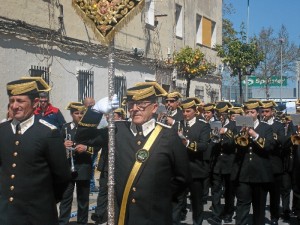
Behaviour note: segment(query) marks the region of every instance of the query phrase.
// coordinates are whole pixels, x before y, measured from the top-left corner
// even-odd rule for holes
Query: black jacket
[[[226,133],[221,135],[221,141],[218,143],[214,143],[213,145],[213,149],[211,162],[212,168],[213,173],[222,174],[230,174],[232,170],[233,163],[235,156],[235,145],[234,138],[237,133],[236,127],[234,121],[228,121],[230,122],[223,127],[227,129]]]
[[[37,225],[54,225],[58,224],[56,203],[60,200],[65,189],[68,183],[71,178],[70,169],[67,161],[65,148],[61,137],[57,129],[51,129],[37,120],[36,118],[33,125],[21,135],[14,134],[11,126],[11,122],[5,122],[0,125],[0,198],[0,225],[22,225],[26,224]]]
[[[188,153],[191,170],[192,178],[204,178],[208,176],[209,176],[209,166],[210,165],[205,162],[204,155],[208,148],[209,141],[210,135],[210,127],[208,123],[203,120],[197,118],[195,123],[191,126],[186,126],[182,120],[181,124],[182,123],[183,130],[183,134],[189,141],[189,146],[187,146],[187,151]]]
[[[273,174],[271,162],[270,157],[270,153],[274,147],[274,143],[273,132],[271,126],[263,122],[259,122],[259,125],[255,128],[255,132],[259,133],[259,137],[257,141],[250,139],[249,145],[245,147],[237,146],[237,152],[235,157],[234,164],[231,176],[233,180],[241,182],[252,183],[267,183],[273,181]]]
[[[163,128],[150,149],[150,153],[148,158],[142,165],[134,181],[129,193],[125,218],[125,225],[139,224],[158,225],[172,225],[172,198],[178,193],[185,189],[190,179],[190,172],[186,150],[174,129]],[[116,128],[115,141],[115,178],[116,206],[118,211],[122,202],[123,193],[130,173],[136,159],[136,154],[138,150],[142,148],[150,134],[146,138],[141,135],[134,136],[130,129],[130,122],[126,121],[115,121]],[[88,130],[93,129],[90,134],[95,133],[94,140],[90,140],[89,143],[95,146],[102,146],[107,144],[107,130],[96,130],[91,128],[78,126],[77,137],[81,140]],[[119,211],[116,215],[116,222],[118,219]]]

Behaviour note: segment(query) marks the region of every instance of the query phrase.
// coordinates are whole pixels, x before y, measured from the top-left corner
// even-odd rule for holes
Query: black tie
[[[19,122],[16,126],[16,134],[19,135],[21,134],[21,127]]]

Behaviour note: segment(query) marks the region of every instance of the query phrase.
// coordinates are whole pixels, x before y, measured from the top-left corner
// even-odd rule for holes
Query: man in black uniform
[[[229,120],[228,116],[228,112],[232,106],[229,102],[217,102],[215,108],[216,112],[219,119],[222,124],[222,128],[215,127],[212,131],[211,137],[211,141],[213,145],[213,149],[211,162],[212,174],[212,210],[213,216],[207,220],[210,224],[221,225],[223,218],[225,223],[231,223],[234,210],[234,202],[233,185],[230,176],[233,164],[235,153],[235,148],[234,135],[236,134],[236,130],[235,123]],[[221,198],[223,191],[222,185],[224,185],[224,190],[225,203],[224,210],[221,204]]]
[[[271,126],[263,122],[260,122],[258,118],[259,114],[259,107],[263,104],[259,101],[253,100],[244,103],[244,107],[245,115],[252,117],[254,123],[253,127],[237,127],[240,134],[236,136],[235,140],[238,146],[231,177],[237,184],[236,191],[237,202],[236,217],[236,224],[240,225],[244,225],[248,224],[248,216],[250,211],[251,203],[253,208],[253,224],[258,225],[264,225],[266,201],[267,191],[270,183],[273,182],[273,175],[270,157],[270,151],[272,151],[274,145],[273,132]]]
[[[95,213],[91,214],[91,219],[97,224],[101,224],[106,223],[108,218],[107,215],[108,193],[108,185],[107,187],[108,179],[108,146],[106,145],[107,146],[102,146],[101,150],[101,154],[99,160],[97,168],[98,171],[100,171],[99,186],[99,190],[97,198],[97,205],[95,209]],[[126,113],[124,109],[122,108],[118,108],[114,110],[114,121],[124,121],[126,117]]]
[[[178,92],[170,92],[172,93],[168,93],[165,99],[165,107],[171,111],[171,112],[168,119],[168,124],[170,125],[174,125],[175,122],[178,122],[183,120],[183,116],[182,111],[180,107],[180,98],[184,97]]]
[[[56,203],[60,200],[65,189],[71,177],[63,144],[63,141],[56,127],[41,119],[38,120],[34,115],[34,110],[37,105],[39,100],[38,95],[39,91],[48,91],[51,89],[42,78],[25,78],[7,83],[7,92],[9,96],[9,106],[13,114],[14,119],[0,124],[0,130],[0,225],[22,225],[26,224],[37,225],[58,225],[57,212]]]
[[[215,115],[215,104],[213,103],[205,103],[203,107],[203,115],[199,115],[199,118],[204,118],[205,121],[210,124],[211,122],[216,121],[217,121],[217,119]],[[213,145],[213,143],[209,142],[207,150],[203,153],[203,159],[205,163],[205,168],[207,169],[208,173],[211,173],[211,167],[210,169],[211,161],[211,157]],[[211,177],[209,176],[205,178],[204,183],[204,195],[203,199],[204,203],[207,203],[209,193],[209,189],[211,186]],[[208,209],[212,209],[212,207],[211,207]]]
[[[189,190],[191,194],[191,199],[193,215],[193,225],[201,225],[203,221],[204,217],[203,197],[204,191],[204,180],[209,176],[209,172],[206,167],[206,163],[203,157],[204,153],[207,149],[209,140],[210,130],[209,124],[205,121],[197,118],[197,109],[199,102],[194,98],[190,98],[180,103],[183,111],[184,120],[181,122],[182,132],[179,133],[183,143],[186,147],[186,152],[187,150],[189,158],[189,162],[191,169],[192,181],[189,187]]]
[[[284,119],[283,118],[284,124],[285,136],[287,140],[283,147],[282,155],[283,163],[283,167],[284,171],[282,177],[281,197],[282,201],[282,212],[281,216],[284,222],[289,222],[291,214],[290,201],[291,190],[293,189],[294,179],[293,173],[294,167],[294,161],[298,146],[300,143],[291,142],[292,136],[298,136],[298,127],[294,125],[291,119],[291,116],[287,115],[283,115]],[[294,199],[295,192],[294,190],[292,197],[292,209],[294,209],[295,202]]]
[[[81,224],[86,225],[88,221],[89,196],[90,190],[90,179],[92,171],[92,156],[94,148],[85,144],[79,143],[75,143],[74,138],[77,129],[78,123],[81,119],[85,111],[84,105],[80,102],[72,102],[67,106],[67,110],[69,110],[72,118],[72,122],[67,123],[63,125],[61,133],[64,139],[64,143],[69,159],[70,169],[72,173],[72,180],[69,184],[67,189],[64,193],[63,198],[60,205],[59,225],[67,225],[69,222],[72,205],[73,198],[73,194],[76,186],[78,209],[77,220],[77,224]]]
[[[187,183],[190,179],[189,167],[186,149],[182,144],[178,135],[174,130],[163,127],[157,124],[153,117],[158,107],[157,98],[166,95],[166,91],[156,82],[145,82],[136,84],[136,86],[127,90],[127,96],[126,100],[131,119],[131,122],[127,121],[116,121],[115,176],[116,205],[118,209],[117,216],[118,225],[131,225],[138,224],[161,225],[172,225],[172,197],[186,187]],[[90,118],[84,116],[81,122],[83,126],[78,134],[78,138],[87,130],[84,128],[89,126],[87,122]],[[101,134],[94,143],[98,145],[105,139]],[[101,112],[97,107],[101,104],[96,103],[92,109],[96,111]],[[93,111],[84,115],[92,115]]]
[[[278,225],[278,221],[280,216],[280,191],[281,185],[277,185],[282,183],[283,166],[282,157],[281,159],[282,152],[282,148],[286,141],[284,126],[282,123],[276,120],[274,115],[275,113],[275,108],[277,105],[273,100],[269,100],[267,101],[263,101],[263,106],[262,104],[261,111],[262,121],[265,122],[271,126],[273,131],[273,135],[275,142],[274,148],[270,152],[270,156],[274,178],[274,181],[270,185],[269,189],[270,197],[270,203],[271,225]]]

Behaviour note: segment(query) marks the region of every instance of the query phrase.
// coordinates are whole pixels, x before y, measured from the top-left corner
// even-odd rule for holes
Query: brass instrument
[[[213,143],[220,143],[221,139],[221,137],[218,127],[215,127],[215,128],[211,130],[211,138],[210,138]]]
[[[78,174],[75,168],[73,154],[75,154],[75,148],[73,147],[68,147],[66,148],[67,154],[67,158],[69,159],[70,157],[71,167],[71,172],[73,177],[77,176]],[[67,140],[71,140],[71,134],[68,134],[67,130],[67,126],[65,129],[65,132],[66,136],[65,141]]]
[[[291,137],[291,141],[293,145],[300,145],[300,126],[298,126],[298,131],[297,129],[296,134],[292,134]]]
[[[248,133],[246,129],[246,127],[243,127],[240,131],[238,135],[235,140],[236,144],[241,145],[239,146],[245,147],[249,145],[249,137]]]
[[[168,116],[169,118],[172,112],[172,107],[167,107],[165,112],[162,112],[158,118],[158,119],[157,123],[161,125],[162,126],[169,128],[173,127],[168,124]]]

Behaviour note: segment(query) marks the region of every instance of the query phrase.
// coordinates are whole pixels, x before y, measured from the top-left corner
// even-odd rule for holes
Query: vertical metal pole
[[[114,178],[115,162],[115,125],[114,121],[113,112],[109,112],[108,125],[109,139],[108,146],[108,181],[108,225],[115,225],[115,208],[114,203],[115,195],[114,188],[115,182]],[[114,89],[114,79],[115,75],[114,60],[114,38],[109,45],[108,48],[108,91],[109,99],[111,99],[115,92]]]
[[[282,77],[283,79],[282,74],[282,47],[284,40],[282,37],[280,40],[279,38],[280,44],[280,101],[282,104]]]
[[[247,28],[246,41],[247,45],[249,41],[249,11],[250,13],[249,8],[249,1],[251,0],[247,0]],[[248,101],[248,76],[246,73],[245,82],[245,101]]]
[[[296,62],[297,70],[297,76],[296,74],[297,78],[296,76],[297,83],[296,86],[297,84],[296,89],[296,99],[299,99],[299,85],[300,71],[300,61],[298,61]]]

